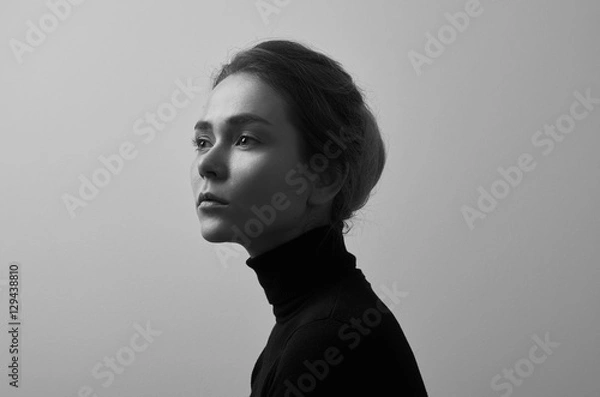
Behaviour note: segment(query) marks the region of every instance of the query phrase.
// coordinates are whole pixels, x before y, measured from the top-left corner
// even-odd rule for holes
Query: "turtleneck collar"
[[[356,268],[356,257],[347,251],[341,230],[331,229],[328,225],[314,228],[268,251],[247,259],[246,264],[256,272],[260,284],[263,288],[269,302],[273,307],[273,311],[278,322],[284,321],[287,316],[299,308],[317,288],[333,283],[341,279]]]

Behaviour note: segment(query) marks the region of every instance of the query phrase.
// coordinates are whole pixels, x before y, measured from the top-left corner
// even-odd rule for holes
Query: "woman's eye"
[[[192,145],[197,148],[195,149],[198,151],[205,148],[206,147],[202,144],[208,141],[207,140],[202,138],[192,138]]]
[[[238,140],[238,142],[240,142],[244,139],[248,139],[250,140],[257,141],[256,139],[248,135],[242,135]]]
[[[206,148],[205,144],[210,142],[206,139],[193,137],[195,138],[192,138],[192,144],[196,149],[196,151],[200,151]],[[247,135],[243,135],[238,139],[238,143],[239,143],[243,146],[248,146],[249,142],[247,140],[259,142],[256,139],[251,136]]]

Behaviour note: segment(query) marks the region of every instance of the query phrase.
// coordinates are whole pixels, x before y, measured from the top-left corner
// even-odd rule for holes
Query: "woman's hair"
[[[297,42],[282,40],[263,41],[251,48],[239,52],[226,64],[221,67],[213,81],[213,89],[224,79],[232,74],[244,72],[255,76],[279,93],[288,104],[287,115],[289,120],[303,135],[304,146],[301,151],[307,160],[319,155],[325,155],[332,171],[344,178],[341,189],[333,200],[330,223],[331,228],[347,233],[350,229],[347,221],[367,203],[372,190],[379,180],[385,164],[386,154],[383,140],[374,116],[363,98],[363,94],[351,77],[338,62]],[[335,158],[326,157],[324,150],[333,144],[341,153]],[[344,146],[340,147],[336,143],[342,141]]]

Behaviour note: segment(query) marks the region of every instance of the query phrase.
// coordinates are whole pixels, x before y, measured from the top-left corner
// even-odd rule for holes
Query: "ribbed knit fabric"
[[[397,396],[424,397],[427,393],[415,357],[395,317],[374,292],[361,270],[356,267],[356,257],[346,250],[342,233],[321,225],[269,251],[247,260],[246,264],[255,271],[275,315],[275,323],[265,347],[256,362],[251,375],[251,397],[380,396]]]

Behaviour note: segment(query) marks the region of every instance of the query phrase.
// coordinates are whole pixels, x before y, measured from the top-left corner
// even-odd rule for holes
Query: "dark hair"
[[[365,102],[361,91],[339,63],[325,55],[296,42],[284,40],[263,41],[251,48],[239,52],[226,64],[221,67],[213,81],[213,89],[224,79],[232,74],[244,72],[258,77],[282,96],[288,105],[288,119],[303,134],[305,146],[302,151],[306,159],[323,152],[326,142],[333,140],[342,141],[346,147],[337,158],[329,159],[331,170],[345,178],[340,190],[333,200],[330,223],[332,228],[348,233],[349,227],[346,221],[367,203],[372,190],[379,180],[385,164],[386,150],[375,117]]]

